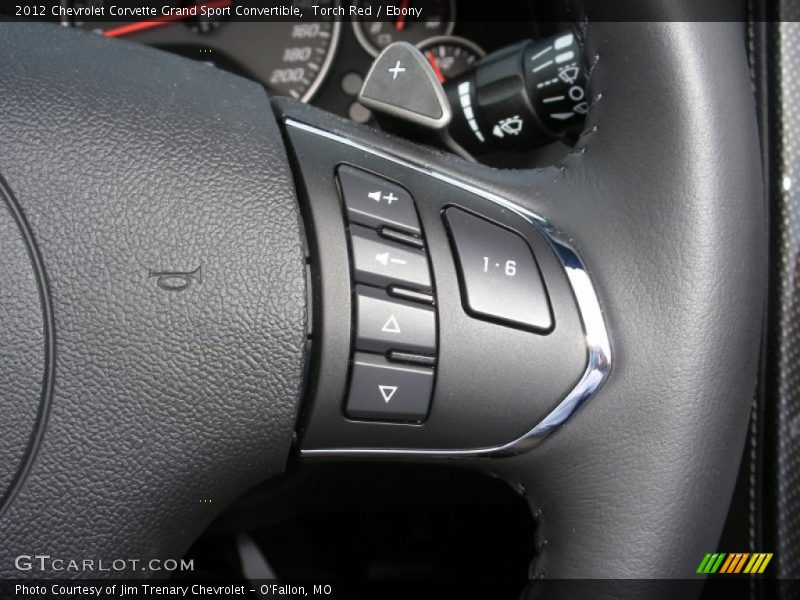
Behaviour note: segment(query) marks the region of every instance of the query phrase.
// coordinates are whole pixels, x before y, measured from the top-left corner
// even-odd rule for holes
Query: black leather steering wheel
[[[650,22],[607,22],[590,11],[580,20],[591,99],[585,130],[572,153],[560,164],[542,170],[496,170],[390,137],[285,99],[272,102],[255,83],[155,50],[33,24],[4,24],[0,38],[0,176],[0,241],[3,435],[0,444],[0,574],[21,578],[14,557],[36,551],[63,557],[179,557],[216,514],[249,487],[284,470],[288,460],[314,460],[316,450],[332,448],[383,460],[454,461],[503,477],[525,496],[538,523],[536,578],[692,578],[699,558],[717,544],[734,484],[756,381],[766,274],[764,199],[753,98],[741,24],[692,22],[693,2],[648,3]],[[438,452],[412,452],[401,424],[361,433],[343,429],[326,435],[313,414],[337,415],[348,378],[347,361],[326,358],[349,352],[350,306],[342,306],[344,325],[337,327],[331,298],[348,297],[352,285],[325,266],[348,258],[343,219],[321,222],[297,201],[336,183],[323,158],[330,155],[400,181],[414,193],[429,242],[439,310],[440,369],[447,369],[449,347],[465,362],[476,359],[450,345],[465,314],[446,290],[459,285],[447,244],[445,227],[424,206],[425,186],[460,184],[459,190],[509,203],[484,209],[520,229],[519,214],[535,215],[526,233],[546,278],[558,324],[572,323],[584,333],[564,342],[563,361],[593,360],[573,339],[586,340],[587,313],[558,306],[558,297],[581,294],[569,276],[577,268],[596,298],[608,344],[588,394],[574,398],[567,419],[541,425],[580,380],[585,367],[567,372],[517,356],[517,333],[509,333],[505,360],[535,396],[542,388],[561,395],[556,402],[523,399],[510,410],[515,421],[527,405],[532,413],[515,434],[500,439],[503,410],[490,410],[494,397],[472,397],[462,388],[460,411],[479,415],[486,425],[472,440],[467,417],[439,440],[433,411],[424,447]],[[316,257],[320,227],[344,243],[334,256]],[[539,424],[546,430],[506,451],[493,451]],[[558,252],[558,239],[575,253],[576,264]],[[348,452],[317,453],[348,461]],[[114,575],[149,575],[127,568]],[[431,410],[445,405],[435,393]]]

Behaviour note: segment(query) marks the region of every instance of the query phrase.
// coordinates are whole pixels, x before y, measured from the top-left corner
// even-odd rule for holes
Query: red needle
[[[434,71],[440,83],[445,83],[446,79],[439,65],[437,60],[431,50],[425,54]]]
[[[401,0],[399,8],[400,13],[395,23],[395,28],[399,31],[403,30],[405,25],[405,14],[407,10],[411,0]]]
[[[110,29],[103,32],[104,37],[118,37],[161,26],[174,22],[184,20],[190,18],[188,15],[181,14],[160,17],[149,20],[135,22]],[[212,0],[208,2],[197,3],[196,7],[205,6],[211,8],[222,8],[230,5],[233,0]]]

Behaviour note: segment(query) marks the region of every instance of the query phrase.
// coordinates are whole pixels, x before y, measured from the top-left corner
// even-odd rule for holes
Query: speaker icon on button
[[[375,255],[375,260],[384,266],[388,266],[389,263],[401,265],[406,265],[407,261],[397,258],[391,258],[389,252],[383,252]]]

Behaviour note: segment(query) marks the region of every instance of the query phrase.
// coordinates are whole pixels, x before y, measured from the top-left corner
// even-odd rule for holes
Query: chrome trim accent
[[[583,325],[588,354],[586,367],[582,376],[576,385],[559,404],[532,429],[520,437],[501,446],[457,450],[441,449],[363,448],[340,448],[300,450],[301,456],[318,457],[423,456],[441,458],[498,456],[511,456],[527,451],[541,443],[547,436],[566,422],[604,383],[611,369],[611,350],[606,326],[598,298],[584,264],[565,236],[546,219],[497,195],[405,159],[364,145],[341,136],[289,118],[284,120],[287,126],[308,132],[371,154],[460,188],[514,212],[528,221],[550,244],[564,269],[576,300]]]

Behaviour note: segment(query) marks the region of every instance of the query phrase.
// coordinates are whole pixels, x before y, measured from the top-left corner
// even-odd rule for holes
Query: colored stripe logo
[[[773,557],[773,553],[706,553],[696,572],[700,574],[760,574],[764,572],[768,564]]]

